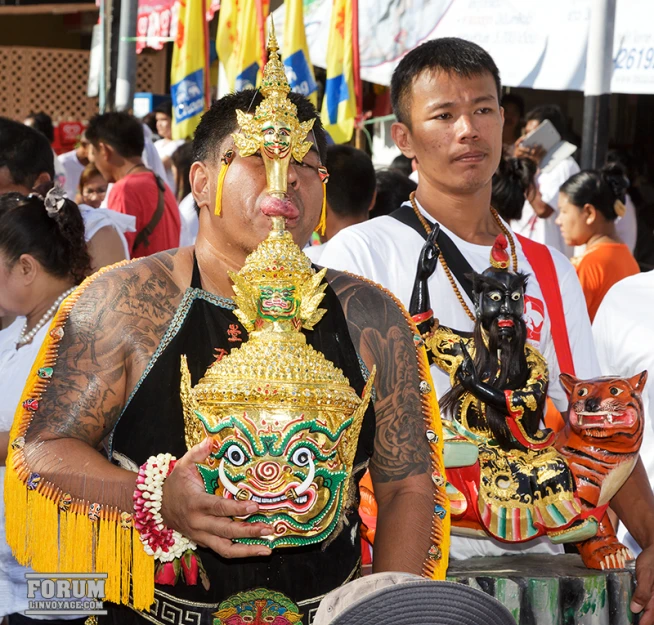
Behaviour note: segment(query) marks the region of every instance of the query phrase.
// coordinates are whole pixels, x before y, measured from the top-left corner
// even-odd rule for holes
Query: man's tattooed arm
[[[173,279],[173,259],[170,252],[145,259],[126,267],[115,268],[100,276],[86,288],[74,306],[66,323],[52,377],[42,397],[26,436],[25,455],[31,470],[37,472],[74,496],[109,503],[115,492],[124,506],[130,503],[119,483],[125,479],[133,481],[133,476],[123,476],[123,471],[111,465],[97,450],[116,424],[131,390],[143,372],[173,316],[181,297],[181,290]],[[117,479],[116,490],[109,482]]]
[[[373,285],[347,275],[330,272],[327,278],[341,301],[355,348],[369,369],[376,365],[375,389],[377,396],[375,404],[376,428],[374,451],[370,464],[370,470],[379,510],[375,546],[374,571],[394,570],[420,573],[430,545],[430,535],[433,512],[434,488],[431,478],[431,459],[419,389],[420,379],[413,334],[404,314],[390,296]]]
[[[389,482],[428,472],[430,468],[430,451],[426,436],[419,389],[420,380],[413,337],[409,326],[403,314],[391,297],[374,286],[344,274],[327,274],[341,302],[355,348],[369,369],[376,365],[377,373],[374,385],[377,397],[375,408],[377,425],[374,455],[371,464],[371,472],[378,482]]]

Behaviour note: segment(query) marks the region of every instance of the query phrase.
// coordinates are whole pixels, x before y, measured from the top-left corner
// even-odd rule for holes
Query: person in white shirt
[[[448,38],[428,41],[408,53],[397,66],[391,82],[391,98],[397,121],[392,128],[393,140],[407,157],[416,159],[419,176],[414,209],[423,225],[438,223],[476,272],[488,268],[490,249],[498,234],[504,231],[515,249],[518,270],[530,274],[526,295],[526,318],[529,340],[542,351],[550,367],[550,397],[559,408],[566,409],[567,401],[557,378],[559,370],[552,343],[550,321],[540,286],[518,240],[491,209],[491,183],[502,154],[502,110],[499,105],[500,81],[497,67],[489,55],[476,44],[458,39]],[[321,258],[321,265],[358,274],[377,282],[391,291],[408,306],[424,237],[414,229],[390,216],[382,217],[343,230],[330,241]],[[630,499],[644,484],[641,463],[612,501],[614,508],[630,528],[636,530],[644,549],[637,566],[639,585],[632,607],[638,612],[647,606],[645,621],[651,624],[654,619],[653,577],[654,561],[654,505],[632,506]],[[593,347],[591,329],[581,289],[573,268],[562,254],[551,251],[559,283],[575,367],[579,377],[592,377],[600,373]],[[461,331],[473,331],[472,303],[456,280],[450,280],[441,263],[428,282],[434,316],[443,324]],[[558,550],[543,540],[512,546],[489,540],[452,536],[450,556],[457,558],[530,550],[551,552]],[[431,368],[439,398],[450,388],[449,380],[437,368]]]
[[[15,316],[15,321],[0,332],[0,453],[0,488],[4,485],[6,459],[10,428],[26,382],[49,328],[50,321],[63,301],[86,276],[90,270],[90,257],[84,242],[84,224],[77,205],[68,199],[59,203],[64,194],[61,189],[53,189],[44,199],[35,195],[26,196],[13,192],[0,196],[0,316]],[[0,618],[8,615],[9,625],[15,622],[25,625],[42,621],[18,614],[29,608],[25,575],[33,571],[16,562],[6,541],[4,499],[0,497]],[[81,625],[85,620],[76,615],[70,622]],[[60,617],[52,617],[59,622]]]
[[[559,227],[555,223],[558,212],[558,197],[560,187],[573,175],[579,172],[580,168],[571,155],[557,164],[540,172],[536,181],[540,195],[525,202],[521,219],[512,223],[513,230],[531,239],[557,249],[570,259],[575,251],[564,243]],[[524,136],[536,128],[545,120],[549,120],[561,136],[565,136],[565,119],[559,107],[554,105],[543,105],[527,113],[523,137],[516,142],[515,157],[529,157],[539,163],[545,153],[537,147],[526,148],[521,145]]]
[[[601,303],[593,323],[593,333],[600,366],[603,374],[630,377],[647,369],[651,377],[654,373],[654,325],[651,320],[654,303],[654,270],[629,277],[615,284],[607,293]],[[650,379],[647,383],[643,395],[645,426],[641,455],[652,487],[654,488],[654,456],[651,452],[654,448],[654,382]],[[618,538],[636,554],[640,552],[640,548],[636,540],[629,532],[625,526],[621,524],[618,530]],[[645,498],[653,497],[651,492],[643,491],[640,495]]]
[[[326,224],[325,233],[321,237],[322,244],[305,247],[305,252],[314,263],[320,263],[320,254],[324,251],[327,242],[343,229],[355,224],[367,221],[371,210],[375,203],[376,189],[375,171],[371,158],[364,152],[349,145],[330,145],[327,149],[326,167],[329,172],[330,183],[326,185]]]
[[[153,143],[155,147],[166,171],[166,181],[174,193],[176,189],[176,183],[174,173],[172,169],[172,157],[174,153],[179,147],[185,143],[185,140],[172,140],[172,103],[169,101],[161,103],[155,109],[157,133],[161,138]]]
[[[83,132],[75,149],[62,154],[58,157],[59,161],[65,172],[65,178],[64,189],[68,198],[76,202],[78,187],[82,173],[89,162],[87,154],[88,143]]]
[[[191,166],[194,160],[193,155],[193,146],[191,142],[186,142],[175,150],[171,158],[172,170],[176,184],[176,198],[178,202],[181,220],[180,247],[194,245],[196,240],[199,228],[199,216],[196,203],[191,192],[190,180],[189,175]]]

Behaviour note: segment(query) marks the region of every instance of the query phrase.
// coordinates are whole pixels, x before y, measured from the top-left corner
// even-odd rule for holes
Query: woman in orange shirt
[[[559,190],[559,215],[556,220],[566,244],[572,246],[587,246],[583,254],[572,259],[584,293],[590,317],[592,321],[605,294],[616,282],[639,272],[639,267],[627,245],[620,240],[615,230],[615,220],[625,212],[624,199],[629,182],[620,169],[614,166],[601,171],[582,171],[569,178]]]

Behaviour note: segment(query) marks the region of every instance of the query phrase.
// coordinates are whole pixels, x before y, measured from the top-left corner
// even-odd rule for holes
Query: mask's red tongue
[[[260,207],[263,214],[269,217],[273,217],[278,216],[283,217],[289,220],[299,217],[299,212],[296,206],[286,198],[282,199],[268,196],[261,203]]]

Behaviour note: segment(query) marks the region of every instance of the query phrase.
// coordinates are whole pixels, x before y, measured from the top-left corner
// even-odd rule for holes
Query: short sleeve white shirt
[[[542,172],[538,175],[537,182],[543,201],[551,207],[554,211],[548,218],[539,218],[529,202],[525,201],[521,219],[515,221],[511,224],[514,231],[526,237],[554,248],[561,252],[568,258],[572,257],[574,249],[565,244],[559,228],[555,223],[558,213],[558,207],[559,189],[570,177],[580,171],[578,164],[572,157],[568,157],[549,171]]]
[[[81,175],[85,167],[79,160],[77,156],[76,149],[62,154],[58,157],[60,165],[63,167],[65,174],[65,180],[64,189],[67,197],[72,200],[75,201]]]
[[[325,245],[320,258],[320,265],[335,269],[352,272],[376,282],[396,295],[405,307],[409,306],[419,257],[424,241],[423,237],[410,227],[389,216],[383,216],[343,229]],[[598,376],[599,368],[594,349],[591,328],[583,294],[573,266],[561,253],[551,250],[560,286],[572,353],[577,375],[582,378]],[[550,321],[545,308],[543,294],[518,240],[514,238],[520,271],[529,274],[525,298],[528,338],[547,360],[550,372],[549,396],[560,411],[567,409],[567,397],[558,380],[560,372],[551,336]],[[473,323],[463,309],[440,263],[428,282],[431,304],[435,316],[442,325],[461,331],[473,331]],[[538,539],[525,545],[511,546],[488,539],[472,539],[453,536],[450,556],[457,560],[478,555],[497,555],[519,551],[541,551],[559,553],[561,549],[551,544],[548,539]],[[441,226],[465,257],[474,271],[481,272],[489,266],[490,246],[475,245],[468,242]],[[431,372],[438,397],[442,397],[450,388],[449,376],[433,364]],[[473,305],[459,284],[459,289],[469,308],[473,310]],[[433,223],[433,218],[421,208],[424,217]]]
[[[645,370],[650,371],[650,378],[646,384],[643,394],[645,421],[644,437],[641,447],[641,456],[651,484],[654,489],[654,395],[654,324],[652,324],[652,309],[654,305],[654,270],[629,277],[617,283],[608,291],[598,310],[593,323],[593,333],[602,374],[626,377],[631,377]],[[622,523],[618,530],[618,538],[637,555],[641,549]]]

